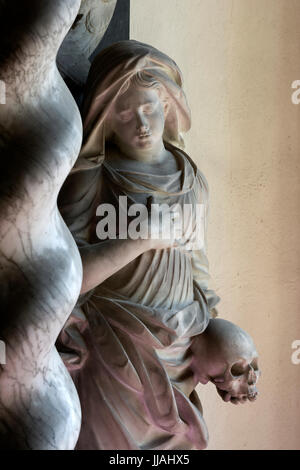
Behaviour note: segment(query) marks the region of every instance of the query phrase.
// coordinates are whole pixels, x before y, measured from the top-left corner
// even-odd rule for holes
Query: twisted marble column
[[[0,366],[0,449],[73,449],[77,440],[81,419],[80,406],[75,388],[54,346],[57,337],[77,299],[82,281],[82,268],[78,250],[57,209],[57,195],[79,152],[82,136],[81,119],[74,101],[57,70],[55,60],[60,45],[74,21],[80,5],[80,0],[0,0],[0,78],[6,89],[5,104],[0,104],[0,338],[6,344],[6,363]]]

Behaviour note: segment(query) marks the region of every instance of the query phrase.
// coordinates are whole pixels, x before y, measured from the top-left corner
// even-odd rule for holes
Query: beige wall
[[[210,434],[210,449],[300,449],[300,367],[291,363],[291,341],[300,338],[300,216],[299,212],[300,190],[300,107],[291,103],[291,83],[300,77],[300,0],[131,0],[131,38],[150,43],[169,54],[182,69],[185,81],[185,88],[192,111],[193,127],[186,139],[187,151],[206,175],[210,185],[211,211],[209,229],[209,253],[213,286],[222,298],[219,310],[220,315],[240,325],[254,337],[260,354],[263,375],[259,384],[260,396],[256,403],[236,406],[222,402],[211,384],[199,389]]]

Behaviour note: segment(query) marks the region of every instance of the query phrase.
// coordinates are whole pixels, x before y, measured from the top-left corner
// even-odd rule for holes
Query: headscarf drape
[[[169,108],[166,118],[163,140],[180,147],[184,144],[180,133],[189,130],[191,124],[190,112],[185,95],[182,89],[182,75],[176,63],[165,54],[153,47],[133,40],[129,40],[116,43],[102,51],[94,60],[90,70],[86,86],[86,91],[83,103],[82,115],[83,121],[83,146],[72,172],[82,169],[94,168],[102,164],[105,154],[105,121],[111,107],[118,97],[123,86],[136,74],[142,71],[162,84],[168,96]]]

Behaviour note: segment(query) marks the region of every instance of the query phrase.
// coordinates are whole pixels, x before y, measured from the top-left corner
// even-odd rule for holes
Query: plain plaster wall
[[[213,285],[222,299],[219,308],[220,315],[238,324],[253,336],[260,354],[260,364],[264,372],[259,385],[260,396],[256,403],[236,406],[223,403],[215,392],[212,384],[198,388],[210,434],[209,449],[300,449],[300,367],[291,363],[291,341],[300,338],[300,294],[299,290],[300,270],[300,217],[299,212],[300,190],[300,107],[291,103],[291,83],[300,77],[300,0],[131,0],[131,38],[152,44],[170,55],[182,69],[186,91],[192,111],[192,129],[186,138],[186,149],[207,177],[210,187],[209,255]]]

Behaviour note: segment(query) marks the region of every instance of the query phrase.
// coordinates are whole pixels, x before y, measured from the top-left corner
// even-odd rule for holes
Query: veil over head
[[[98,167],[103,162],[105,151],[105,121],[111,106],[118,97],[122,88],[135,74],[142,72],[161,83],[168,97],[169,108],[165,121],[165,126],[163,138],[165,141],[180,147],[183,143],[180,133],[188,131],[191,123],[190,116],[190,110],[184,93],[182,89],[182,76],[180,70],[175,62],[165,54],[153,47],[134,40],[119,41],[105,49],[97,55],[92,64],[88,77],[82,111],[83,123],[83,145],[73,171]]]

